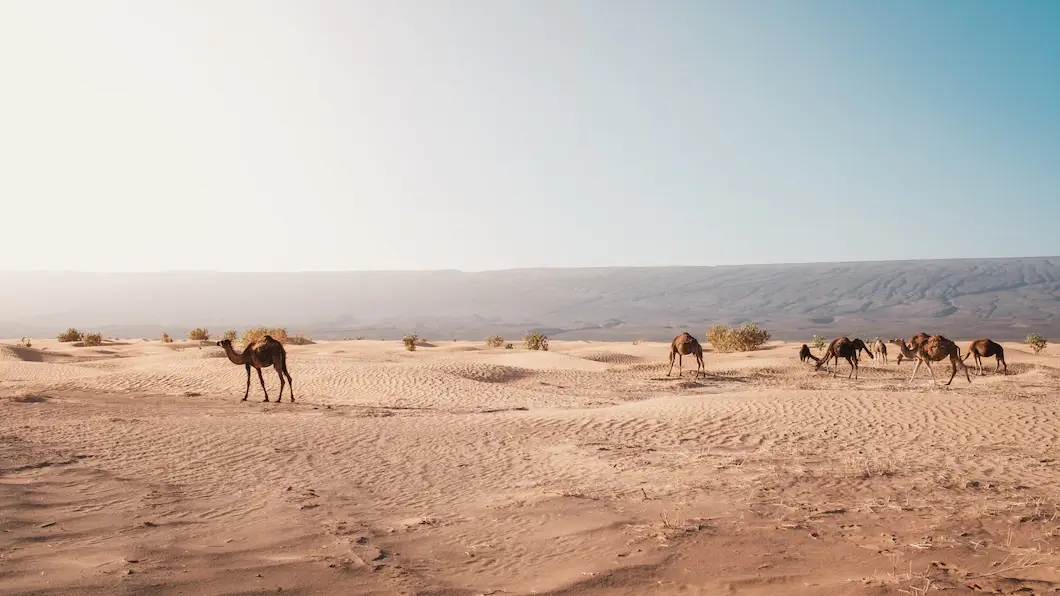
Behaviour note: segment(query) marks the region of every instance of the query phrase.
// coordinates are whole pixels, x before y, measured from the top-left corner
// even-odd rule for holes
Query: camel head
[[[856,351],[859,350],[864,351],[872,360],[874,357],[871,352],[866,345],[865,342],[858,338],[851,341],[851,344]]]
[[[217,346],[222,347],[231,347],[232,343],[232,340],[228,339],[224,339],[217,342],[216,343]]]

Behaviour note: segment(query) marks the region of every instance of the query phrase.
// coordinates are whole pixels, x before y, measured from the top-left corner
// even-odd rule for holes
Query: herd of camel
[[[962,358],[959,347],[952,341],[940,335],[929,336],[921,332],[910,338],[908,342],[902,339],[893,339],[888,342],[897,346],[900,351],[897,360],[899,364],[903,358],[917,361],[910,382],[914,379],[921,364],[927,364],[933,383],[937,382],[930,363],[949,359],[952,368],[950,378],[944,385],[950,385],[959,367],[964,371],[969,384],[971,380],[964,359],[973,354],[979,375],[983,374],[982,358],[997,357],[996,373],[1002,368],[1008,373],[1002,346],[989,339],[976,340],[970,344],[966,354]],[[280,378],[280,391],[276,401],[281,402],[284,386],[290,386],[289,399],[294,403],[293,382],[287,368],[286,352],[282,343],[267,334],[247,344],[241,353],[234,350],[231,339],[217,342],[231,362],[245,367],[247,377],[244,401],[248,399],[250,386],[251,368],[256,369],[266,402],[270,402],[262,373],[263,368],[274,368]],[[802,345],[799,355],[802,361],[814,360],[816,371],[834,359],[833,378],[837,375],[839,357],[845,358],[852,368],[847,378],[857,378],[859,352],[863,352],[872,360],[878,354],[887,365],[887,346],[882,340],[874,340],[868,345],[859,338],[839,337],[829,344],[822,359],[814,356],[806,344]],[[676,356],[680,376],[682,372],[682,355],[693,355],[697,362],[696,377],[705,373],[702,346],[695,337],[686,332],[675,337],[671,343],[669,356],[670,368],[666,376],[671,375]]]
[[[896,359],[899,365],[903,358],[916,362],[909,383],[914,379],[921,364],[926,364],[933,383],[937,384],[931,363],[949,360],[951,364],[951,375],[945,385],[950,385],[959,368],[963,370],[970,384],[969,367],[963,361],[973,354],[979,376],[984,374],[982,358],[996,357],[997,363],[994,373],[1003,369],[1007,374],[1007,367],[1002,346],[988,338],[973,341],[963,357],[957,344],[942,335],[930,336],[922,332],[911,337],[908,342],[898,337],[887,342],[898,347],[900,351]],[[839,357],[846,359],[851,368],[848,378],[857,379],[859,352],[863,352],[871,359],[875,358],[874,353],[887,365],[887,345],[881,340],[872,340],[868,346],[863,340],[840,337],[829,344],[822,358],[816,358],[806,344],[802,344],[799,355],[801,361],[813,360],[816,364],[813,370],[818,370],[834,359],[833,378],[837,375]],[[669,357],[670,367],[667,376],[671,374],[676,356],[680,376],[682,372],[681,361],[683,355],[694,355],[697,362],[696,377],[705,372],[702,347],[695,337],[686,332],[675,337],[671,343]]]

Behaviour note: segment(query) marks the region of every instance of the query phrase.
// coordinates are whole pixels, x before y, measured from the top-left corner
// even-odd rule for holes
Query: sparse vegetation
[[[22,337],[18,343],[18,347],[28,348],[32,348],[32,342],[31,340],[26,338],[27,337]]]
[[[485,342],[488,347],[495,348],[501,347],[505,343],[503,337],[499,336],[494,336],[485,338]]]
[[[754,351],[770,340],[770,334],[766,330],[758,327],[756,323],[748,322],[738,327],[730,328],[725,325],[714,325],[707,332],[707,340],[716,352]]]
[[[549,347],[549,341],[548,337],[538,332],[529,332],[524,335],[523,342],[525,348],[529,350],[535,350],[548,351]]]
[[[223,340],[227,340],[234,341],[238,338],[238,332],[234,330],[228,330],[223,333],[222,338]]]
[[[815,334],[813,337],[812,345],[815,350],[820,351],[824,350],[827,345],[825,338]]]
[[[189,332],[189,339],[192,340],[207,341],[210,337],[209,330],[201,328],[197,328]]]
[[[101,333],[87,333],[82,336],[83,347],[96,347],[102,345],[103,338]]]
[[[256,326],[248,329],[244,331],[242,341],[243,345],[246,346],[258,339],[266,335],[270,336],[277,341],[284,344],[291,342],[286,329],[287,328],[269,328],[262,326]]]
[[[163,332],[161,338],[162,343],[172,343],[173,341],[171,337],[165,332]]]
[[[403,337],[403,342],[406,350],[411,351],[416,351],[416,345],[419,340],[418,334],[410,334]]]
[[[514,347],[513,343],[506,343],[503,349],[510,350],[514,349]]]
[[[315,343],[312,339],[307,337],[302,333],[300,332],[293,337],[289,338],[288,343],[295,345],[307,345]]]
[[[66,343],[82,341],[84,334],[74,328],[70,328],[63,332],[57,335],[58,341]]]
[[[1035,354],[1038,354],[1047,347],[1047,341],[1045,337],[1036,333],[1032,333],[1027,336],[1025,341]]]

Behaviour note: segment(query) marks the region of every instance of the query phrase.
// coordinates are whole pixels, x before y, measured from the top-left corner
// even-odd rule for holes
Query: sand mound
[[[576,354],[576,357],[592,361],[616,365],[630,365],[644,362],[645,358],[625,353],[609,351],[595,351]]]
[[[506,383],[526,378],[534,375],[535,371],[523,368],[491,364],[473,363],[461,363],[444,366],[440,368],[445,372],[469,380],[488,383]]]

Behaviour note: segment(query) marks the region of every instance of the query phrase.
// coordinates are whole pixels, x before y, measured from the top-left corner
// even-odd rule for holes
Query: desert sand
[[[684,377],[667,378],[667,343],[553,342],[548,353],[488,348],[480,342],[437,342],[407,353],[399,341],[334,341],[286,348],[297,402],[265,403],[255,374],[249,400],[241,403],[246,373],[211,345],[121,339],[92,349],[38,339],[31,350],[0,340],[0,593],[15,594],[498,594],[903,594],[1042,593],[1060,590],[1060,397],[1060,351],[1052,346],[1037,356],[1020,344],[1004,343],[1010,374],[996,375],[956,377],[950,387],[933,386],[926,369],[909,385],[910,363],[865,361],[855,382],[841,361],[837,379],[797,360],[799,344],[774,342],[753,353],[705,354],[707,376],[693,380],[694,358],[684,357]],[[273,399],[279,384],[274,370],[264,374]]]

